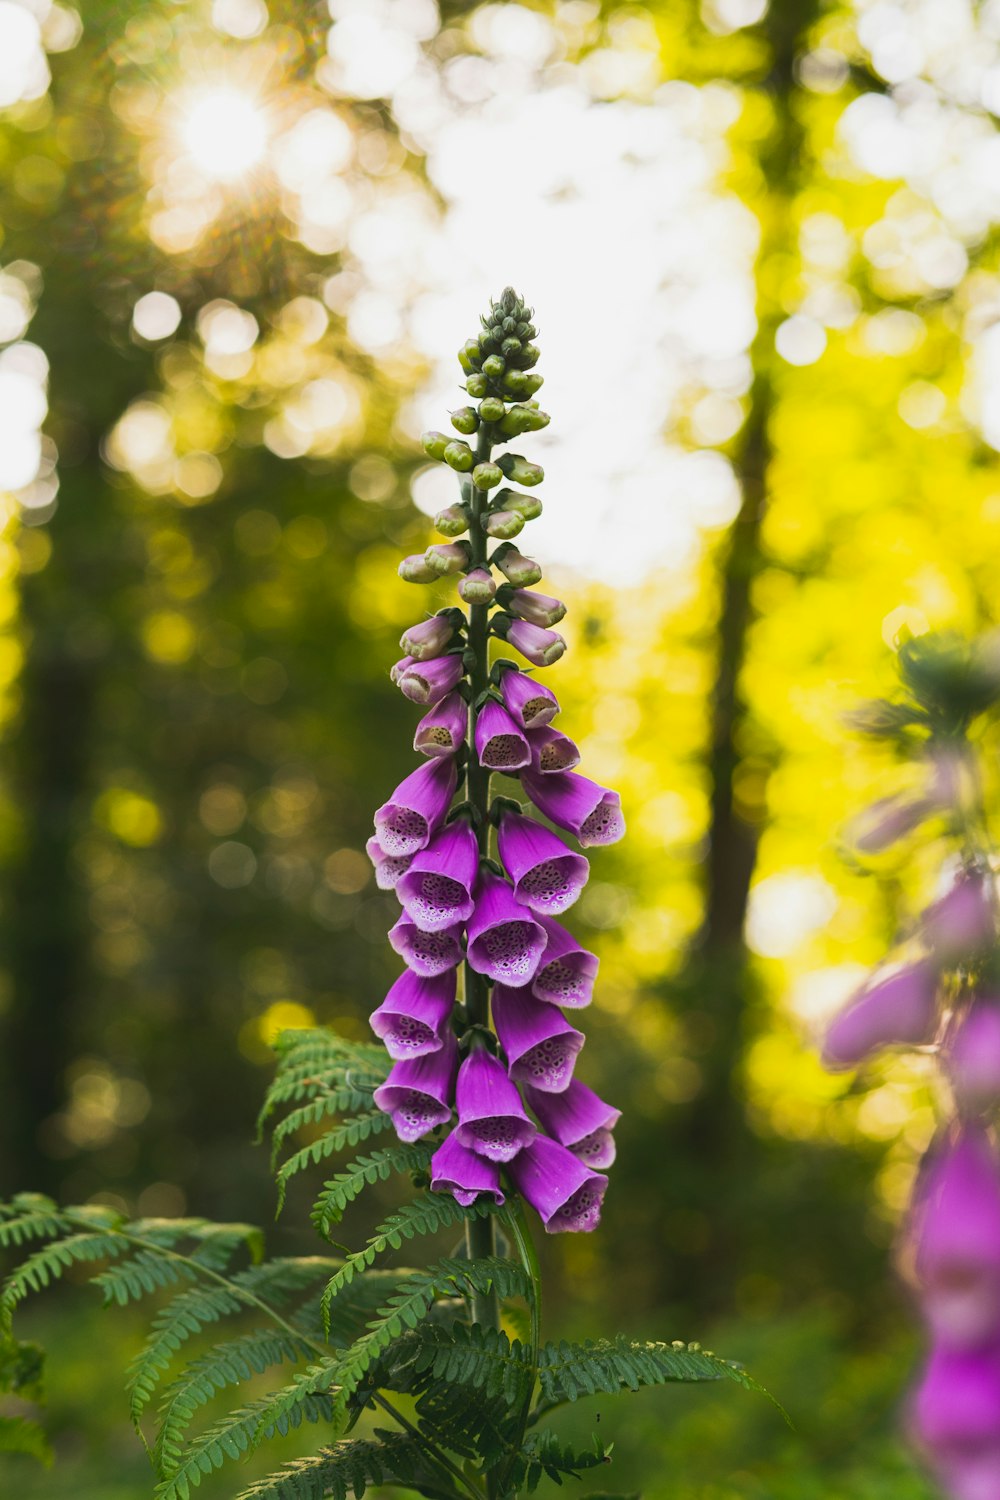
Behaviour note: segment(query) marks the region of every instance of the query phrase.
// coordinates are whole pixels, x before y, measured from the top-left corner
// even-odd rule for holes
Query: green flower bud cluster
[[[424,582],[455,575],[461,597],[471,608],[469,649],[485,657],[487,633],[505,637],[513,621],[506,611],[514,590],[530,588],[542,579],[541,567],[512,544],[527,523],[542,514],[542,503],[532,492],[545,478],[542,467],[519,453],[505,452],[493,458],[493,450],[548,426],[550,419],[533,398],[543,381],[533,368],[540,352],[532,341],[537,335],[530,307],[509,287],[482,318],[482,332],[464,345],[457,357],[466,376],[466,390],[479,404],[460,407],[449,415],[458,438],[436,430],[422,434],[423,451],[433,460],[446,464],[459,475],[460,499],[437,513],[434,524],[441,536],[463,540],[431,545],[424,554],[405,559],[399,574],[409,581]],[[561,616],[550,612],[550,625]],[[497,607],[492,625],[488,613]]]

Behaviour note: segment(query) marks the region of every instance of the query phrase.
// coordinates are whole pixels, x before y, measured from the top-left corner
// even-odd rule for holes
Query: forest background
[[[360,1035],[395,971],[383,941],[395,901],[375,890],[363,851],[372,811],[406,770],[413,712],[387,681],[396,639],[428,601],[394,577],[398,554],[422,549],[443,495],[416,437],[461,399],[453,356],[489,296],[511,281],[537,307],[552,428],[536,444],[550,481],[533,546],[572,613],[559,694],[595,777],[622,789],[630,837],[601,858],[579,908],[584,939],[603,959],[586,1079],[626,1111],[602,1230],[548,1244],[548,1331],[597,1335],[614,1321],[650,1336],[696,1338],[744,1360],[792,1411],[793,1432],[763,1403],[733,1392],[635,1396],[616,1417],[616,1487],[641,1484],[647,1500],[918,1500],[933,1493],[897,1438],[898,1411],[918,1350],[886,1253],[935,1118],[926,1075],[895,1060],[858,1079],[824,1075],[814,1047],[822,1022],[882,954],[915,897],[904,863],[882,858],[879,883],[850,855],[843,827],[857,805],[896,786],[896,768],[850,738],[842,718],[857,698],[886,690],[899,631],[987,628],[1000,613],[1000,273],[1000,4],[947,0],[744,0],[474,5],[428,0],[88,0],[81,13],[50,0],[0,0],[0,924],[1,1184],[138,1210],[270,1221],[274,1188],[252,1128],[278,1030],[318,1020]],[[20,1495],[136,1500],[149,1479],[117,1394],[138,1330],[66,1290],[25,1319],[58,1340],[49,1414],[61,1467],[46,1475],[10,1458]],[[306,1184],[269,1235],[279,1251],[308,1248]]]

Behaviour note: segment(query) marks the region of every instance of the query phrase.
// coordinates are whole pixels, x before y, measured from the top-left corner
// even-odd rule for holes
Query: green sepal
[[[504,812],[508,812],[520,814],[524,811],[523,805],[516,799],[503,796],[498,796],[493,799],[488,814],[490,822],[497,827]]]

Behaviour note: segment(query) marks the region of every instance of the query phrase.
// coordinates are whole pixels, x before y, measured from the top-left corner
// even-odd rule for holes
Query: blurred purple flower
[[[993,1149],[983,1131],[974,1125],[934,1150],[917,1184],[911,1223],[920,1304],[936,1342],[950,1349],[967,1350],[994,1344],[1000,1333],[1000,1169]]]
[[[823,1063],[832,1071],[856,1066],[877,1050],[890,1045],[916,1045],[929,1043],[934,1037],[938,1021],[936,1003],[937,969],[930,961],[920,961],[898,970],[861,992],[834,1019],[828,1027],[823,1048]]]
[[[995,1350],[984,1354],[937,1349],[932,1353],[911,1403],[910,1420],[914,1436],[923,1448],[953,1500],[996,1500],[1000,1493],[1000,1357]]]
[[[923,930],[927,941],[942,961],[963,960],[981,952],[992,943],[995,935],[992,878],[975,869],[968,869],[959,874],[949,891],[925,911],[923,917]]]
[[[957,1103],[963,1112],[975,1114],[992,1110],[1000,1100],[1000,998],[992,996],[976,998],[949,1038],[945,1054],[945,1061]]]

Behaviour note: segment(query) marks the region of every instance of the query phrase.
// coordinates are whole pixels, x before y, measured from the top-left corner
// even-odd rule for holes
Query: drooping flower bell
[[[577,1056],[584,1045],[585,1036],[570,1025],[557,1007],[538,1001],[525,990],[498,983],[493,990],[492,1012],[495,1028],[508,1059],[510,1078],[543,1092],[560,1093],[569,1085]]]
[[[538,913],[554,916],[566,911],[577,899],[589,877],[589,864],[584,856],[571,852],[553,833],[533,819],[506,811],[500,820],[498,838],[500,858],[513,881],[515,899]]]
[[[406,914],[416,926],[427,932],[437,932],[467,921],[474,908],[473,890],[478,875],[479,847],[475,836],[465,818],[458,818],[438,832],[426,848],[415,855],[408,870],[396,885],[396,893]]]
[[[413,1143],[451,1118],[459,1050],[450,1029],[443,1034],[441,1049],[417,1057],[396,1062],[382,1085],[376,1088],[373,1095],[376,1106],[389,1114],[399,1138],[406,1143]]]
[[[976,1115],[991,1111],[1000,1101],[1000,997],[992,995],[976,998],[948,1039],[945,1050],[945,1064],[956,1100],[963,1113]]]
[[[985,1133],[971,1125],[953,1140],[946,1142],[925,1168],[918,1186],[913,1215],[914,1258],[921,1308],[939,1346],[962,1350],[993,1346],[1000,1337],[1000,1163]]]
[[[421,931],[404,913],[388,932],[389,944],[414,973],[423,977],[433,977],[457,966],[461,959],[464,928],[462,922],[433,932]]]
[[[397,858],[413,855],[427,846],[433,833],[444,820],[457,786],[457,773],[453,759],[434,759],[419,767],[401,782],[389,799],[375,814],[376,840],[385,855]]]
[[[624,837],[625,825],[618,794],[570,770],[559,774],[547,775],[524,772],[521,778],[524,789],[540,812],[558,826],[573,834],[583,847],[611,844]]]
[[[487,869],[482,873],[473,915],[468,924],[468,959],[473,969],[494,981],[501,981],[513,986],[528,985],[534,976],[546,944],[545,933],[533,915],[517,901],[508,883]]]
[[[468,720],[468,709],[460,694],[454,691],[442,699],[420,720],[414,738],[414,749],[431,758],[442,758],[454,755],[464,742]]]
[[[526,1113],[519,1093],[500,1062],[484,1049],[472,1050],[459,1069],[456,1093],[458,1120],[455,1135],[460,1143],[496,1162],[508,1162],[536,1136],[537,1129]]]
[[[498,772],[511,773],[529,765],[532,757],[531,749],[526,735],[503,705],[490,697],[477,715],[475,746],[480,764]]]
[[[431,1190],[438,1192],[450,1192],[462,1206],[470,1206],[482,1193],[489,1194],[497,1206],[504,1204],[505,1196],[500,1186],[500,1168],[498,1163],[462,1144],[459,1140],[456,1131],[452,1131],[433,1155],[431,1161]]]
[[[522,728],[529,730],[538,729],[549,724],[560,711],[558,702],[553,691],[530,676],[517,670],[508,670],[503,672],[500,683],[500,690],[505,706]]]
[[[573,1079],[562,1092],[546,1092],[530,1086],[526,1090],[526,1100],[548,1135],[569,1149],[590,1167],[600,1169],[609,1167],[615,1158],[614,1128],[621,1116],[621,1112],[600,1099],[598,1095],[579,1080]]]
[[[372,1014],[370,1022],[373,1031],[383,1042],[390,1056],[395,1060],[418,1057],[446,1048],[444,1030],[454,1008],[456,988],[454,968],[433,978],[422,978],[408,969],[394,983],[382,1003]]]
[[[517,1190],[538,1213],[547,1233],[592,1231],[597,1226],[608,1181],[606,1177],[592,1170],[568,1149],[546,1136],[540,1135],[514,1158],[507,1169]]]
[[[590,1004],[599,965],[598,957],[582,948],[570,932],[558,922],[542,914],[536,914],[548,940],[531,987],[533,995],[542,1001],[569,1008],[580,1008]]]

